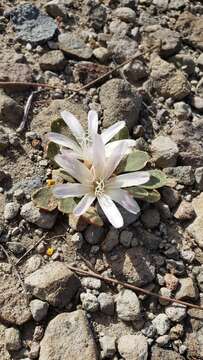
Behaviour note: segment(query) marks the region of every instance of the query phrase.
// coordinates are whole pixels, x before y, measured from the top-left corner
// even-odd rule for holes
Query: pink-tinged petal
[[[120,188],[127,187],[135,186],[143,184],[149,181],[150,177],[149,173],[146,171],[138,171],[136,172],[128,173],[116,176],[109,180],[108,185],[109,186],[116,188]]]
[[[108,195],[105,194],[99,197],[98,196],[98,201],[104,213],[108,219],[111,224],[116,228],[119,228],[123,226],[124,224],[124,222],[122,216],[120,212],[112,200]]]
[[[102,139],[104,143],[105,144],[111,140],[121,129],[125,127],[125,125],[126,125],[124,121],[120,121],[118,122],[117,122],[108,128],[103,130],[101,135],[102,137]]]
[[[122,159],[125,155],[126,151],[128,147],[124,142],[120,142],[122,143],[118,143],[117,147],[115,147],[114,151],[111,156],[106,161],[106,169],[105,178],[108,179],[112,174],[119,164]]]
[[[89,208],[95,199],[95,196],[93,194],[89,193],[90,194],[86,194],[80,201],[74,209],[73,213],[77,216],[79,216],[85,213]]]
[[[88,113],[88,133],[91,137],[92,136],[98,133],[98,113],[94,110],[90,110]]]
[[[79,140],[85,137],[85,132],[83,128],[77,118],[71,113],[67,111],[62,111],[61,114],[62,117],[65,122],[70,129],[75,138]]]
[[[89,182],[91,178],[91,173],[87,167],[82,163],[78,160],[71,156],[61,155],[63,154],[59,154],[54,157],[57,164],[61,167],[69,174],[74,178],[80,182],[84,184]]]
[[[102,140],[101,135],[97,134],[96,134],[93,139],[93,148],[92,146],[93,152],[93,165],[95,173],[97,178],[99,177],[103,177],[103,176],[105,173],[105,149],[104,144]]]
[[[80,197],[82,196],[89,191],[89,187],[81,184],[69,183],[65,183],[67,184],[63,184],[55,185],[53,189],[53,193],[57,198],[76,197]]]
[[[127,146],[126,150],[126,154],[124,155],[127,155],[132,149],[136,144],[135,140],[129,139],[125,139],[123,140],[119,140],[113,141],[106,145],[105,146],[105,150],[106,156],[107,158],[111,156],[114,151],[115,148],[121,143],[125,143]]]
[[[140,212],[140,208],[138,204],[128,192],[124,190],[120,189],[113,189],[108,191],[108,194],[112,199],[113,200],[118,203],[128,211],[132,213],[136,214]]]
[[[71,139],[70,139],[63,135],[58,133],[57,133],[52,132],[47,134],[49,140],[61,146],[63,146],[73,150],[77,152],[80,151],[80,148],[76,142]]]

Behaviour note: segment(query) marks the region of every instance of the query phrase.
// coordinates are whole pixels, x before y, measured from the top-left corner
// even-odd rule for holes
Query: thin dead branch
[[[24,129],[26,125],[28,118],[29,113],[31,106],[34,94],[34,92],[31,92],[31,93],[28,98],[24,109],[24,113],[22,121],[16,131],[19,133],[21,133]]]
[[[201,306],[190,303],[180,300],[173,298],[168,297],[159,295],[159,294],[152,292],[146,289],[141,288],[125,282],[120,281],[120,280],[109,277],[105,277],[93,271],[86,271],[73,266],[68,265],[68,268],[79,275],[84,276],[88,276],[92,277],[97,278],[107,283],[116,285],[120,285],[124,287],[132,290],[136,292],[141,293],[155,297],[162,300],[167,301],[171,303],[175,303],[186,306],[186,307],[195,308],[201,310],[203,310],[203,306]]]

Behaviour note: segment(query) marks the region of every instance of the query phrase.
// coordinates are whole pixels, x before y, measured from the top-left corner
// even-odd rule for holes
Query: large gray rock
[[[56,220],[57,214],[57,212],[56,211],[50,212],[46,212],[48,211],[41,210],[34,206],[33,202],[32,201],[22,206],[20,214],[25,220],[34,224],[44,229],[51,229],[54,225]]]
[[[107,260],[111,268],[113,273],[120,279],[126,281],[126,280],[134,284],[139,286],[141,285],[145,285],[153,281],[155,274],[155,267],[152,261],[152,259],[148,254],[147,250],[141,247],[136,247],[125,250],[118,247],[114,251],[115,258],[107,255]]]
[[[123,21],[128,23],[134,23],[136,20],[136,16],[137,18],[135,11],[128,7],[119,7],[114,11],[113,15]]]
[[[137,320],[140,314],[140,305],[139,300],[137,296],[132,290],[126,289],[122,289],[119,293],[116,298],[116,309],[118,317],[122,320],[127,321],[132,321]]]
[[[101,86],[100,95],[100,100],[102,108],[104,111],[103,127],[107,127],[111,125],[117,121],[121,121],[121,120],[125,121],[128,128],[131,129],[137,124],[140,109],[141,105],[141,98],[135,92],[130,84],[125,81],[121,79],[113,79],[108,81],[103,85]]]
[[[185,357],[182,356],[176,352],[175,351],[163,349],[157,346],[153,346],[152,349],[151,360],[163,360],[161,359],[168,360],[185,360]]]
[[[0,324],[0,359],[3,360],[11,360],[11,358],[8,351],[7,352],[5,341],[5,333],[7,329],[3,324]]]
[[[178,153],[179,152],[178,147],[174,141],[168,136],[166,136],[160,135],[152,141],[151,148],[153,158],[155,161],[157,166],[162,168],[169,167],[177,165],[176,164]]]
[[[6,204],[4,210],[4,216],[5,220],[10,220],[14,219],[17,215],[19,211],[20,207],[20,205],[16,202],[10,202]]]
[[[66,33],[64,33],[60,34],[58,39],[59,43],[59,48],[66,54],[70,56],[74,56],[78,58],[86,60],[91,58],[93,51],[89,46],[88,47],[82,38],[81,38],[79,34],[70,32]]]
[[[50,304],[54,306],[63,307],[67,305],[71,300],[80,286],[80,281],[67,267],[64,263],[58,262],[53,262],[55,263],[50,263],[39,269],[27,277],[25,279],[25,285],[28,291],[29,291],[36,297],[44,301],[46,301]]]
[[[68,7],[74,2],[71,0],[51,0],[45,4],[45,8],[47,12],[50,16],[54,18],[61,17],[65,20],[69,19],[68,18]]]
[[[31,4],[22,4],[13,9],[9,14],[14,25],[15,29],[17,33],[17,39],[27,43],[28,42],[34,44],[39,44],[51,39],[54,35],[57,29],[57,25],[52,18],[43,13],[37,8]]]
[[[118,350],[121,356],[126,360],[130,360],[134,359],[139,360],[147,360],[148,356],[148,344],[146,339],[145,336],[141,335],[124,335],[119,338],[118,343]]]
[[[108,48],[109,52],[113,55],[117,63],[121,63],[130,58],[134,56],[136,52],[138,47],[137,42],[133,39],[127,36],[122,36],[120,33],[113,35],[110,41],[108,41]],[[129,26],[123,22],[120,23],[128,26],[127,27]],[[117,32],[119,29],[119,27],[117,27]],[[119,31],[122,31],[122,27],[121,30]],[[116,26],[118,26],[117,23]],[[125,32],[127,32],[126,29]]]
[[[180,36],[178,32],[173,31],[169,29],[159,27],[161,28],[151,33],[150,36],[151,39],[156,41],[159,40],[161,40],[160,52],[162,56],[167,57],[171,56],[177,53],[180,49],[180,44],[181,46],[180,40]],[[146,35],[149,36],[149,34]]]
[[[84,311],[78,310],[70,313],[62,313],[50,321],[46,329],[44,337],[41,342],[41,346],[39,360],[63,360],[67,359],[76,360],[96,360],[98,359],[95,342]]]
[[[23,90],[28,89],[27,85],[23,87],[23,85],[20,86],[15,83],[19,82],[23,83],[32,82],[32,72],[31,68],[28,64],[16,63],[3,62],[5,61],[1,62],[0,73],[0,81],[5,82],[11,82],[13,83],[9,85],[9,87],[6,86],[6,84],[1,87],[5,89],[6,90],[20,92]],[[17,111],[17,118],[19,122],[19,116]],[[16,103],[15,106],[16,108]]]
[[[193,300],[197,299],[198,295],[198,290],[195,284],[193,279],[189,277],[185,278],[183,278],[179,279],[179,287],[175,295],[176,299],[182,299],[180,300],[189,299]]]
[[[203,16],[196,16],[190,12],[189,11],[185,11],[180,14],[180,15],[176,23],[176,28],[181,34],[184,38],[184,41],[188,43],[193,47],[197,49],[203,50]]]
[[[63,70],[65,66],[65,58],[61,50],[54,50],[46,53],[41,56],[39,63],[42,70],[59,71]]]
[[[77,103],[73,101],[64,99],[59,99],[61,100],[53,100],[48,107],[45,107],[32,121],[32,130],[36,131],[36,132],[41,134],[42,138],[44,135],[44,140],[47,132],[50,132],[50,126],[52,121],[57,120],[60,116],[60,112],[66,110],[74,114],[81,123],[84,128],[88,127],[87,126],[87,114],[85,111],[84,107],[81,103]],[[67,128],[67,135],[70,135],[70,131],[68,131],[68,126]],[[41,125],[41,124],[43,123],[43,129]]]
[[[18,278],[12,274],[11,267],[6,263],[1,263],[0,270],[0,290],[1,288],[0,297],[0,317],[2,321],[12,324],[17,325],[21,325],[28,321],[31,317],[31,313],[29,309],[26,295],[22,289],[20,284]]]
[[[11,351],[15,351],[19,350],[22,346],[20,333],[18,329],[11,327],[12,328],[7,328],[5,332],[5,342],[7,350]]]
[[[187,227],[187,231],[191,234],[198,245],[199,247],[203,249],[203,235],[202,237],[203,231],[203,216],[199,216]]]
[[[21,106],[17,104],[17,102],[13,99],[5,94],[1,91],[0,92],[0,121],[4,126],[6,125],[11,126],[15,126],[17,127],[22,119],[23,114],[23,110]]]
[[[190,84],[187,79],[185,75],[182,71],[176,69],[174,65],[167,62],[163,60],[158,56],[153,56],[150,64],[151,68],[151,76],[153,84],[153,88],[157,91],[157,93],[165,98],[169,98],[170,97],[175,100],[180,100],[189,95],[190,91]]]

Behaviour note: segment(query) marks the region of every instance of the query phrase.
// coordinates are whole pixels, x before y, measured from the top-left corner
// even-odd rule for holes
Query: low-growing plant
[[[47,152],[49,159],[53,160],[55,166],[59,166],[59,178],[62,179],[63,183],[57,181],[48,181],[48,185],[33,192],[32,199],[36,207],[49,211],[57,209],[63,213],[68,214],[73,213],[78,216],[84,216],[87,222],[102,226],[103,222],[93,205],[96,199],[109,221],[114,227],[118,228],[123,226],[123,218],[116,204],[119,204],[129,211],[136,214],[140,212],[140,208],[136,200],[137,199],[143,200],[152,203],[158,201],[160,198],[159,188],[168,185],[168,180],[165,174],[160,170],[152,169],[151,158],[147,152],[135,149],[135,141],[128,138],[128,132],[124,122],[118,122],[98,135],[98,117],[95,111],[88,112],[88,132],[85,132],[78,120],[71,114],[67,112],[62,112],[62,118],[56,120],[52,123],[51,128],[52,132],[48,135],[49,141]],[[75,138],[67,137],[67,124]]]

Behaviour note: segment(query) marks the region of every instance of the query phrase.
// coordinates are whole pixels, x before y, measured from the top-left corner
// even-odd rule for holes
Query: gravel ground
[[[0,7],[0,245],[0,360],[26,360],[30,359],[49,360],[95,360],[99,359],[124,360],[203,360],[203,311],[134,292],[119,285],[107,285],[104,281],[87,276],[77,276],[66,265],[73,265],[87,271],[90,263],[100,275],[114,277],[163,295],[203,306],[203,76],[203,2],[192,0],[38,0],[34,2],[15,0],[2,0]],[[85,127],[87,122],[87,112],[91,109],[98,110],[101,128],[105,128],[120,120],[124,120],[132,138],[136,140],[136,148],[150,152],[153,165],[173,179],[173,186],[161,188],[161,200],[153,204],[140,201],[141,213],[138,218],[127,212],[123,213],[125,226],[118,230],[105,223],[100,227],[80,221],[72,215],[63,215],[55,211],[48,213],[35,208],[31,198],[32,192],[57,176],[57,170],[47,156],[47,136],[51,122],[59,117],[61,110],[68,110],[76,115]],[[115,72],[69,99],[72,89],[78,89],[135,55],[139,51],[139,56]],[[24,131],[18,132],[26,103],[33,91],[32,104]],[[15,82],[29,82],[46,83],[53,88],[21,86]],[[17,266],[11,266],[29,249],[39,243]],[[6,86],[5,81],[14,83]]]

